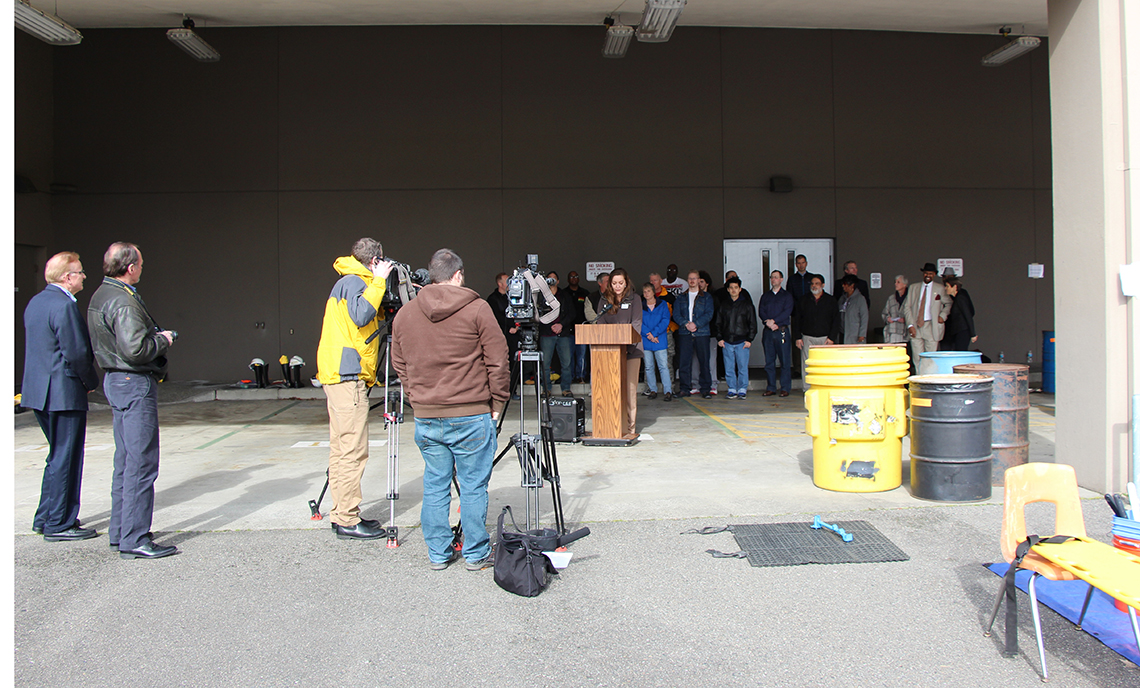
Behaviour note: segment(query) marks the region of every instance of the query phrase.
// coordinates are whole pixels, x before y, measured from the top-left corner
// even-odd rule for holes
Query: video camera
[[[429,280],[428,270],[420,268],[413,271],[408,264],[390,260],[392,268],[386,281],[386,287],[382,302],[382,306],[389,321],[402,306],[407,304],[417,293],[419,288],[428,284]]]
[[[517,267],[507,281],[507,294],[508,306],[506,312],[508,318],[523,325],[529,322],[539,322],[547,324],[557,319],[560,311],[560,304],[548,288],[554,284],[554,280],[540,278],[537,254],[528,254],[525,266]],[[540,293],[544,296],[541,303],[537,297]]]

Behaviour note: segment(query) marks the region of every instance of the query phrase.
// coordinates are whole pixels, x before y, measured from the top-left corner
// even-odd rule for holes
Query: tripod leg
[[[547,404],[541,427],[542,440],[544,448],[544,476],[551,485],[552,505],[556,531],[561,535],[566,533],[560,489],[560,478],[558,469],[552,423],[549,413],[549,407]]]
[[[311,512],[311,520],[322,520],[323,517],[320,512],[320,504],[324,497],[329,486],[329,473],[327,468],[326,471],[326,480],[317,500],[309,500],[309,505]]]
[[[463,542],[463,532],[461,520],[457,518],[457,523],[452,528],[453,537],[452,548],[458,552],[462,552]],[[456,493],[457,501],[461,494],[456,472],[453,473],[452,482]]]
[[[403,421],[404,392],[402,381],[398,381],[398,391],[391,391],[391,333],[385,336],[384,418],[387,431],[387,494],[390,516],[387,531],[387,548],[399,548],[398,528],[395,523],[395,514],[396,502],[399,498],[399,428]]]

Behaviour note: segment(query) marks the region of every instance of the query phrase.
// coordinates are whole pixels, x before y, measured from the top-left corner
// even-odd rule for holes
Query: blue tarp
[[[1084,630],[1114,651],[1140,666],[1140,653],[1132,629],[1128,613],[1115,608],[1113,599],[1101,590],[1095,590],[1082,624]],[[1084,581],[1053,581],[1039,576],[1036,586],[1038,600],[1071,622],[1076,623],[1089,587]],[[1023,569],[1017,572],[1015,579],[1016,587],[1026,592],[1031,572]],[[1009,566],[1006,562],[985,565],[998,576],[1004,576]],[[1019,609],[1027,609],[1031,602],[1026,598],[1023,605],[1019,605]],[[1048,638],[1044,640],[1048,647]]]

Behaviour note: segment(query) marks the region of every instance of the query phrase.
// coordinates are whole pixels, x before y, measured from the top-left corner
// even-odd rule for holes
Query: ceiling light
[[[602,53],[604,57],[611,58],[623,58],[626,54],[628,48],[635,30],[631,27],[615,23],[613,17],[607,17],[604,21],[607,27],[607,32]]]
[[[641,21],[636,31],[637,38],[641,42],[664,42],[668,41],[675,27],[682,10],[687,0],[646,0],[646,4]]]
[[[80,32],[54,15],[47,14],[31,6],[23,0],[15,0],[15,23],[17,27],[47,43],[54,45],[78,45],[82,39]]]
[[[220,53],[194,32],[194,22],[187,17],[183,22],[183,29],[172,29],[167,32],[167,36],[170,41],[199,61],[206,62],[216,62],[220,60]]]
[[[982,58],[982,65],[987,66],[1000,66],[1038,47],[1041,42],[1039,38],[1031,36],[1022,36],[1013,40]],[[999,33],[1004,37],[1008,36],[1011,31],[1008,27],[999,28]]]

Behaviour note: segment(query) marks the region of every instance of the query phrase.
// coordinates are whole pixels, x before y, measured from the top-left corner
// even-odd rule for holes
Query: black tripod
[[[395,524],[395,503],[399,498],[399,427],[404,421],[403,409],[406,402],[402,381],[397,379],[393,390],[391,371],[391,333],[384,335],[383,343],[385,347],[384,368],[384,399],[368,406],[370,412],[380,406],[384,407],[383,415],[387,436],[387,484],[386,497],[389,501],[390,520],[387,529],[387,548],[399,547],[398,528]],[[329,486],[329,476],[326,468],[326,480],[318,498],[308,502],[311,513],[311,520],[321,520],[320,505]]]

